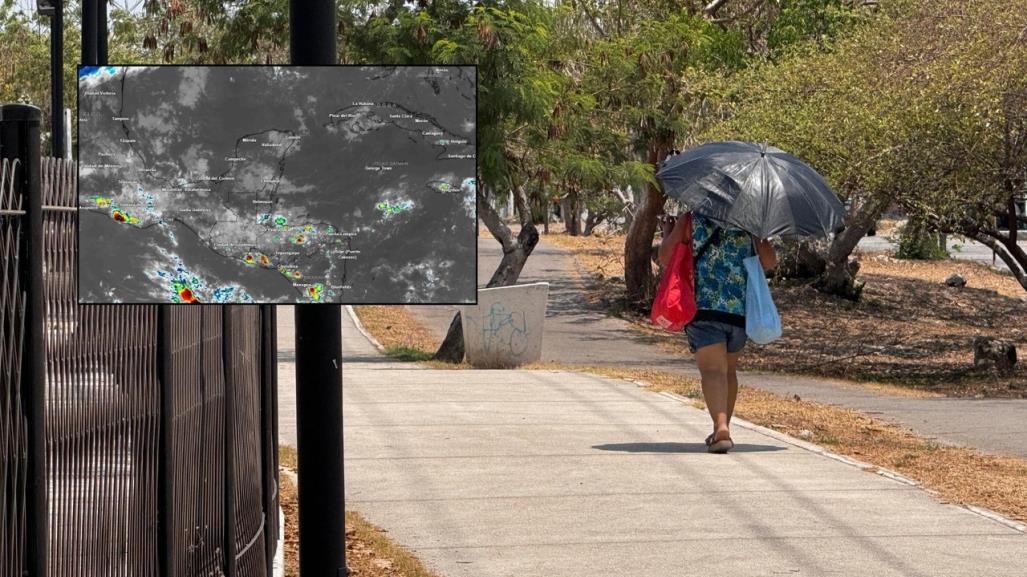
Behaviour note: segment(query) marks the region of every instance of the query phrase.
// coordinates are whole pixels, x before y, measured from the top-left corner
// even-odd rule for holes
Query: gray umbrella
[[[836,194],[818,173],[798,158],[772,146],[738,141],[708,143],[667,158],[656,175],[663,185],[665,193],[700,214],[751,233],[759,239],[773,236],[827,236],[841,227],[845,209]]]

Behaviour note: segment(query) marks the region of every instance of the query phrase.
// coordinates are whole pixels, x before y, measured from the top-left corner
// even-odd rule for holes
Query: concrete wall
[[[460,307],[465,344],[466,360],[474,366],[484,368],[507,368],[538,361],[541,357],[543,330],[548,294],[548,283],[533,283],[506,287],[478,289],[478,305],[466,305]]]

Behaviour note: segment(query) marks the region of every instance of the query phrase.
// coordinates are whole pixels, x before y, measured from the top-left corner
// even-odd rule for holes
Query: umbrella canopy
[[[818,173],[798,158],[776,147],[746,142],[728,141],[705,144],[666,159],[657,174],[667,195],[681,202],[696,212],[728,225],[743,229],[760,239],[775,236],[827,236],[841,227],[845,209],[836,194]]]

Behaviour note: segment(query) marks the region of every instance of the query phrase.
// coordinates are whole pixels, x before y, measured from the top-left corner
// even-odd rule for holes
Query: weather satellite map
[[[476,298],[476,76],[474,66],[386,67],[196,66],[106,66],[79,68],[79,301],[86,303],[473,303]]]

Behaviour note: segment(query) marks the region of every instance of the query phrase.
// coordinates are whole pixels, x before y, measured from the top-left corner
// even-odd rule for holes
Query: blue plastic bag
[[[768,344],[782,335],[782,329],[779,314],[773,302],[766,277],[758,256],[746,257],[743,262],[747,272],[746,301],[745,300],[746,332],[747,336],[758,344]]]

